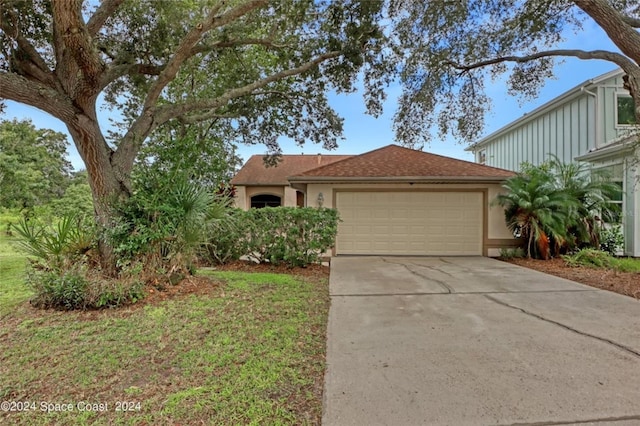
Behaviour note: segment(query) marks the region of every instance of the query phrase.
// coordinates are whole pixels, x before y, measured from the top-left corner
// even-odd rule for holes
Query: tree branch
[[[167,63],[164,69],[150,88],[144,103],[143,110],[147,110],[154,107],[162,91],[166,86],[170,82],[174,79],[180,67],[192,54],[193,49],[196,44],[204,34],[214,28],[222,26],[248,13],[253,10],[266,4],[266,0],[254,0],[231,9],[221,16],[216,15],[224,5],[224,1],[210,11],[204,22],[199,23],[184,37],[175,51],[176,52]]]
[[[60,35],[64,41],[64,45],[62,49],[69,50],[71,55],[83,73],[84,80],[93,91],[97,85],[99,75],[104,67],[97,53],[94,48],[91,37],[83,20],[81,9],[81,1],[77,0],[55,0],[52,4],[54,22]]]
[[[48,113],[66,123],[73,120],[76,112],[70,100],[54,89],[45,85],[32,81],[28,80],[24,77],[10,72],[0,72],[0,99],[6,99],[32,106]]]
[[[113,65],[107,68],[107,70],[101,77],[99,86],[99,90],[102,90],[114,81],[123,76],[128,75],[139,75],[156,76],[160,75],[165,66],[159,66],[135,63],[133,64],[125,64]]]
[[[100,5],[96,10],[89,20],[87,24],[87,30],[90,36],[93,37],[97,34],[104,24],[108,18],[112,16],[113,14],[124,1],[125,0],[103,0]]]
[[[203,113],[189,116],[182,116],[177,119],[183,124],[195,124],[206,120],[213,119],[229,119],[238,118],[241,116],[237,114],[222,114],[215,111],[211,111]]]
[[[523,56],[507,56],[499,57],[466,65],[457,63],[450,61],[444,62],[447,64],[465,73],[475,69],[504,62],[515,62],[522,63],[546,57],[574,57],[585,60],[599,59],[609,61],[615,63],[624,69],[628,69],[634,66],[633,62],[623,55],[615,52],[606,51],[602,50],[588,51],[568,49],[556,50],[545,51]]]
[[[214,99],[181,104],[168,105],[159,107],[155,122],[159,125],[163,124],[170,119],[175,118],[194,111],[214,109],[226,105],[229,101],[243,96],[252,94],[256,90],[266,86],[271,83],[292,76],[301,74],[330,59],[340,56],[343,53],[339,51],[332,51],[319,56],[297,67],[276,73],[262,79],[238,88],[230,89],[220,96]]]
[[[220,96],[214,99],[183,104],[165,105],[157,108],[154,115],[150,109],[139,116],[126,133],[114,155],[114,162],[118,164],[133,164],[133,160],[140,146],[148,134],[159,126],[174,118],[179,118],[196,111],[210,111],[205,113],[214,117],[216,113],[214,110],[225,105],[231,100],[250,94],[254,91],[266,86],[271,83],[292,76],[304,73],[323,62],[341,55],[341,51],[332,51],[321,55],[295,68],[282,71],[257,81],[238,88],[230,89]]]
[[[638,64],[640,64],[640,34],[631,26],[625,22],[625,17],[612,6],[608,0],[572,0],[576,5],[587,14],[602,28],[621,51],[625,55],[630,58]]]
[[[249,45],[261,45],[270,48],[278,49],[292,47],[291,45],[274,43],[271,39],[240,39],[236,40],[231,40],[223,42],[222,41],[214,43],[210,45],[198,45],[194,47],[190,53],[191,56],[201,53],[209,52],[217,49],[226,48]]]
[[[628,16],[622,16],[622,19],[625,23],[634,28],[640,28],[640,18],[636,18]]]
[[[0,19],[0,29],[10,38],[16,41],[18,48],[17,54],[12,55],[12,60],[16,62],[20,67],[21,71],[25,72],[35,80],[41,83],[54,87],[55,85],[51,71],[45,61],[40,54],[30,42],[25,38],[20,29],[19,18],[14,11],[6,11],[12,22],[10,23],[4,19]]]

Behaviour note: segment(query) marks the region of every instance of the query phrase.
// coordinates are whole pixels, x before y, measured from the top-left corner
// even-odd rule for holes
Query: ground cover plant
[[[37,402],[34,412],[0,412],[0,423],[37,425],[68,424],[320,424],[325,338],[328,304],[327,269],[318,266],[314,275],[307,267],[305,277],[274,273],[250,273],[235,271],[204,271],[175,287],[189,294],[177,294],[165,300],[152,290],[144,303],[113,310],[63,312],[34,309],[18,294],[2,299],[2,309],[8,304],[13,308],[3,316],[0,332],[0,400]],[[45,412],[50,406],[41,403],[72,403],[72,412]],[[86,410],[85,402],[92,404],[93,411]]]
[[[640,259],[628,258],[621,258],[615,257],[604,251],[591,249],[583,249],[570,255],[561,256],[569,266],[577,267],[578,266],[585,266],[595,268],[606,268],[624,272],[640,273]]]

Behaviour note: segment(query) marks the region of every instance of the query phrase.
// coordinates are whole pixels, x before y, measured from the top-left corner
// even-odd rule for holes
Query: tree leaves
[[[4,120],[0,122],[0,206],[24,208],[45,204],[51,200],[62,196],[68,184],[71,170],[71,165],[66,158],[66,150],[67,140],[65,135],[48,129],[38,129],[28,120],[19,121],[15,119],[11,121]]]
[[[610,61],[620,66],[629,74],[631,94],[640,93],[640,68],[635,58],[640,56],[640,37],[631,27],[640,17],[637,1],[621,0],[610,2],[603,0],[534,0],[530,1],[506,0],[430,1],[390,0],[388,9],[390,17],[393,45],[403,90],[394,125],[399,141],[408,145],[430,142],[436,132],[441,139],[451,134],[463,142],[474,142],[483,130],[485,112],[491,108],[491,102],[484,92],[483,83],[490,78],[496,81],[507,74],[509,94],[526,99],[534,98],[545,81],[553,76],[554,57],[572,56],[582,59],[600,59]],[[605,30],[620,51],[583,51],[581,46],[557,50],[566,33],[581,31],[583,22],[592,19]]]

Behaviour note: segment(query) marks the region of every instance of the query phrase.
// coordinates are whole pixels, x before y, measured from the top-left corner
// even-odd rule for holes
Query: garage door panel
[[[482,255],[483,197],[481,192],[338,192],[336,196],[336,206],[339,210],[342,221],[339,225],[336,247],[337,254],[386,254],[409,255]]]

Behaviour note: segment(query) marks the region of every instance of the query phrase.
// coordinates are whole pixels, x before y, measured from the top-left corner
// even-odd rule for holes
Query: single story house
[[[606,170],[621,189],[621,197],[613,202],[620,205],[622,213],[621,222],[624,239],[623,254],[640,258],[640,145],[638,133],[638,126],[635,122],[634,106],[628,90],[624,86],[624,70],[617,69],[586,81],[576,86],[471,145],[467,150],[473,152],[477,163],[519,172],[522,162],[538,165],[550,159],[551,155],[558,157],[563,163],[588,162],[593,170]]]
[[[276,166],[266,167],[263,155],[253,155],[230,182],[236,189],[235,206],[245,210],[251,208],[285,206],[295,206],[302,207],[306,205],[303,192],[298,191],[290,186],[287,177],[350,157],[349,155],[282,155]]]
[[[341,159],[333,158],[325,164],[285,176],[280,174],[277,182],[272,183],[260,175],[260,168],[273,174],[253,157],[232,182],[237,186],[236,205],[242,208],[259,207],[249,200],[259,192],[255,184],[260,182],[262,190],[292,192],[304,194],[297,199],[304,200],[303,206],[337,208],[341,219],[333,255],[425,255],[440,256],[471,255],[498,256],[500,248],[513,247],[520,244],[506,227],[503,208],[491,203],[502,190],[501,183],[515,174],[510,171],[406,148],[395,145],[390,145],[360,155],[348,156]],[[285,178],[288,186],[283,189]],[[244,170],[248,165],[250,173]]]

